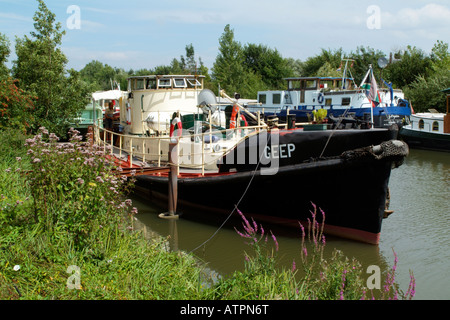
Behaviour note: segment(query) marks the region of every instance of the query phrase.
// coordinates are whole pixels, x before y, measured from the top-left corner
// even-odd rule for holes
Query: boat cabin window
[[[420,119],[419,122],[419,129],[424,129],[424,123],[423,119]]]
[[[350,89],[352,88],[352,84],[351,80],[347,79],[344,81],[344,88],[346,89]]]
[[[332,99],[330,98],[326,98],[325,101],[325,106],[331,106],[332,104]]]
[[[146,89],[156,89],[156,79],[147,79],[146,82],[147,80],[146,85]]]
[[[274,93],[272,99],[273,99],[272,102],[274,104],[280,104],[281,102],[281,94],[279,93]]]
[[[189,85],[189,87],[197,87],[201,86],[201,83],[196,79],[187,79],[187,81]]]
[[[342,106],[346,106],[350,105],[351,99],[350,97],[343,97],[342,100],[341,104]]]
[[[439,123],[436,121],[434,121],[432,126],[432,130],[435,131],[439,131]]]
[[[187,79],[181,78],[175,78],[174,81],[174,87],[177,88],[185,88],[187,87],[186,80]]]
[[[266,104],[266,94],[259,94],[258,97],[258,102],[262,104]]]
[[[302,89],[302,81],[300,80],[290,80],[288,85],[288,89],[291,90],[298,90]]]
[[[316,89],[317,87],[317,81],[315,80],[307,80],[306,83],[306,89]]]
[[[140,90],[144,89],[144,79],[137,79],[135,85],[136,85],[135,88],[136,90]]]
[[[320,88],[326,89],[330,89],[334,87],[334,81],[332,80],[321,80],[320,83]]]
[[[158,79],[158,87],[165,88],[170,88],[171,86],[171,79],[163,78],[162,79]]]

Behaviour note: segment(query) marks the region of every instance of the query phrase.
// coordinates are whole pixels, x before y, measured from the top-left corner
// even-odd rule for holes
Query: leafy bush
[[[10,128],[17,128],[24,132],[29,131],[34,121],[33,111],[36,97],[29,94],[17,86],[19,81],[8,78],[0,79],[0,111],[1,115],[0,120],[0,130],[6,130]]]
[[[120,195],[126,193],[130,186],[125,175],[119,176],[113,163],[105,157],[103,151],[98,146],[83,142],[79,132],[72,129],[69,133],[71,137],[68,143],[58,143],[59,138],[54,134],[41,127],[39,133],[32,138],[26,140],[27,153],[30,157],[31,169],[27,175],[33,200],[34,218],[43,230],[56,237],[60,234],[69,233],[78,246],[82,246],[101,228],[122,223],[123,213],[129,212],[131,200],[122,201]]]

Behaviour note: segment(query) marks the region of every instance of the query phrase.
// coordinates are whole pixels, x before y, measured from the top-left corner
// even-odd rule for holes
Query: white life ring
[[[175,117],[172,121],[171,123],[170,130],[170,137],[173,137],[174,131],[177,130],[177,135],[179,138],[182,134],[182,123],[180,118],[179,117]],[[176,126],[176,130],[175,128]]]
[[[324,96],[322,92],[320,92],[318,96],[318,103],[321,104],[322,104],[324,100]]]
[[[131,107],[129,102],[127,102],[126,117],[126,121],[127,125],[130,125],[131,123]]]

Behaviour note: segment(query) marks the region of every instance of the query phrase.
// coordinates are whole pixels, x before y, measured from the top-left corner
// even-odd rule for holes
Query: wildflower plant
[[[277,260],[278,242],[272,232],[266,233],[262,225],[258,224],[253,220],[249,221],[240,210],[236,209],[243,221],[243,231],[235,230],[247,243],[254,250],[254,256],[245,253],[245,272],[235,272],[231,278],[223,280],[219,283],[217,291],[221,298],[240,299],[244,298],[259,299],[308,299],[331,300],[358,300],[367,298],[367,289],[361,264],[354,258],[350,259],[344,255],[342,251],[334,249],[329,257],[325,258],[324,250],[326,245],[326,240],[323,233],[325,220],[325,212],[312,203],[313,210],[309,210],[312,217],[307,219],[307,229],[299,222],[302,239],[300,251],[302,270],[297,270],[297,264],[294,258],[291,269],[279,268]],[[384,286],[376,297],[380,299],[411,299],[415,293],[415,279],[411,272],[411,281],[406,294],[399,290],[395,278],[398,259],[394,251],[395,258],[394,265],[391,270],[387,272]],[[269,250],[268,241],[272,237],[274,249]],[[371,299],[375,299],[373,292]]]
[[[276,260],[279,247],[278,241],[276,237],[271,231],[266,232],[262,225],[258,224],[252,219],[249,221],[238,208],[237,211],[243,221],[243,232],[235,229],[238,234],[245,239],[248,245],[253,249],[254,255],[245,253],[245,267],[243,272],[236,270],[230,278],[221,278],[213,290],[212,299],[298,299],[299,290],[294,287],[297,283],[295,280],[295,271],[287,270],[278,271],[276,267]]]
[[[416,285],[415,278],[412,271],[410,271],[410,281],[409,286],[405,294],[395,281],[397,267],[398,265],[398,257],[397,253],[393,250],[394,258],[394,263],[391,269],[387,271],[384,283],[381,289],[380,299],[387,300],[397,300],[401,299],[406,300],[411,300],[415,295],[415,287]],[[374,297],[372,292],[372,299]],[[362,297],[365,299],[365,295]]]
[[[270,239],[273,241],[269,241],[269,233],[266,232],[261,224],[259,225],[251,218],[251,224],[240,210],[236,208],[243,221],[242,225],[243,227],[243,231],[235,230],[241,237],[248,240],[248,244],[253,248],[255,255],[251,256],[247,253],[245,253],[245,261],[247,265],[247,268],[254,270],[256,272],[266,272],[271,273],[275,267],[275,259],[279,247],[278,242],[274,234],[270,230]],[[274,247],[269,248],[269,242],[273,242]]]
[[[68,233],[79,247],[83,245],[105,226],[123,224],[123,213],[130,212],[131,201],[122,201],[122,195],[126,193],[132,184],[128,182],[127,177],[119,175],[117,170],[112,161],[105,157],[102,149],[95,145],[83,141],[82,137],[77,130],[69,129],[70,138],[68,143],[60,143],[56,135],[41,127],[38,134],[31,138],[26,140],[27,152],[30,158],[31,168],[28,172],[27,178],[33,198],[34,214],[34,221],[44,230],[56,238],[60,234]]]

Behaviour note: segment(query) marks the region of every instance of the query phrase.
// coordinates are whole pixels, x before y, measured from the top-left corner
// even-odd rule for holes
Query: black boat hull
[[[270,163],[263,167],[237,161],[223,161],[220,172],[205,175],[179,174],[177,185],[178,192],[177,211],[186,214],[194,210],[208,211],[211,216],[217,213],[230,214],[236,206],[247,216],[251,216],[258,220],[297,227],[299,221],[305,223],[310,216],[311,202],[325,212],[324,232],[329,234],[374,244],[379,242],[381,227],[386,205],[389,179],[393,162],[403,158],[377,158],[368,152],[345,153],[345,151],[379,143],[395,138],[397,131],[388,130],[370,131],[365,134],[356,132],[337,132],[328,141],[329,133],[317,133],[281,132],[277,146],[295,144],[290,157],[288,156],[289,146],[281,153],[281,146],[277,153],[286,155],[277,162],[279,166],[272,172],[263,169],[270,169]],[[145,191],[148,198],[167,201],[168,177],[161,175],[137,175],[136,187]],[[248,152],[252,147],[252,142],[249,138],[244,149]],[[260,156],[269,149],[261,148]],[[325,153],[322,143],[328,142]],[[316,219],[321,223],[321,214]],[[312,140],[314,145],[308,145]]]
[[[432,132],[419,131],[402,128],[400,132],[401,138],[412,148],[424,149],[438,151],[445,151],[450,152],[450,135],[432,133]]]

